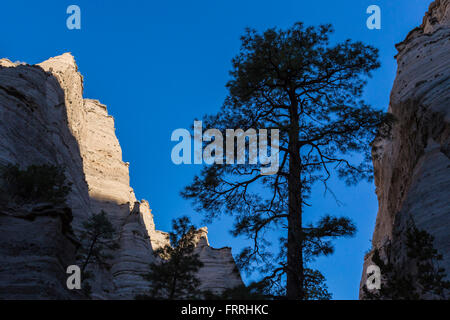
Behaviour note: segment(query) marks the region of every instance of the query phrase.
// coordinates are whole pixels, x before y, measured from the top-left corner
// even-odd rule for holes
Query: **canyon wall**
[[[371,263],[371,257],[374,249],[381,249],[390,243],[394,249],[394,260],[400,264],[405,260],[406,250],[401,240],[409,221],[413,221],[419,229],[424,229],[435,237],[434,246],[444,256],[440,266],[446,268],[447,275],[450,271],[450,97],[450,0],[438,0],[431,3],[421,25],[410,32],[404,41],[397,45],[398,52],[397,57],[398,69],[390,97],[389,112],[393,114],[397,120],[393,127],[391,139],[375,139],[373,152],[376,190],[379,203],[379,208],[372,240],[372,250],[365,257],[361,287],[366,283],[366,268]]]
[[[66,289],[66,267],[75,262],[76,236],[80,233],[83,222],[94,213],[105,211],[116,230],[120,249],[113,252],[114,258],[110,270],[96,267],[91,297],[99,299],[130,299],[148,289],[149,285],[140,275],[148,271],[148,264],[154,261],[153,250],[168,243],[167,234],[156,229],[148,202],[137,200],[129,182],[129,164],[122,161],[122,151],[115,134],[114,121],[100,101],[83,98],[83,79],[71,54],[67,53],[36,65],[17,64],[5,59],[0,59],[0,165],[17,164],[24,168],[32,164],[52,164],[64,167],[67,180],[73,185],[65,208],[50,208],[47,203],[18,208],[0,207],[0,236],[2,244],[0,251],[0,298],[84,298]],[[201,229],[202,238],[197,249],[205,264],[199,274],[203,287],[217,292],[242,283],[229,248],[214,249],[209,246],[205,231]],[[74,232],[67,232],[68,227]]]

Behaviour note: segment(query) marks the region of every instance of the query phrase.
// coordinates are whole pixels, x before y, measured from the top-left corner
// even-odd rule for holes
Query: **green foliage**
[[[91,263],[97,263],[100,267],[109,268],[107,261],[111,259],[112,255],[106,252],[113,250],[117,250],[119,247],[118,243],[114,240],[115,234],[115,229],[109,220],[105,211],[102,210],[99,214],[94,214],[83,223],[83,229],[80,236],[81,241],[83,245],[79,250],[79,257],[83,259],[82,271],[84,272],[87,266]]]
[[[51,165],[32,165],[23,170],[17,165],[7,164],[9,165],[0,167],[0,190],[2,194],[2,200],[11,203],[22,204],[42,202],[50,202],[56,204],[60,204],[65,202],[67,196],[71,189],[71,184],[67,183],[63,168]]]
[[[93,278],[93,273],[87,270],[89,265],[94,264],[101,268],[110,269],[109,260],[113,258],[111,251],[119,249],[119,245],[117,241],[115,241],[116,231],[112,224],[109,220],[106,213],[102,210],[99,214],[94,214],[82,223],[83,229],[80,235],[80,239],[82,244],[78,251],[77,258],[82,261],[82,266],[81,268],[83,284],[83,288],[86,294],[90,294],[91,286],[88,281],[88,280]]]
[[[337,217],[326,215],[319,220],[316,224],[310,224],[304,228],[304,246],[303,248],[305,261],[309,262],[322,255],[325,256],[331,255],[334,251],[334,247],[331,240],[337,238],[354,236],[356,232],[356,227],[350,219],[345,217]]]
[[[201,293],[198,289],[200,282],[196,276],[196,274],[203,265],[198,256],[194,251],[196,244],[196,230],[187,217],[181,217],[172,221],[172,230],[169,234],[170,244],[157,249],[154,253],[158,261],[150,265],[150,272],[142,276],[152,284],[148,295],[137,296],[136,299],[191,299],[200,297]]]
[[[392,259],[391,246],[387,246],[386,250],[386,260],[381,259],[379,250],[375,248],[371,261],[381,269],[382,281],[380,290],[369,290],[366,285],[363,286],[364,298],[370,300],[417,300],[425,298],[434,299],[447,299],[446,296],[450,287],[450,281],[445,280],[446,276],[445,269],[439,267],[439,263],[443,258],[433,246],[434,237],[424,230],[419,230],[414,224],[408,227],[406,235],[407,261],[403,265],[393,264]],[[412,271],[406,272],[407,268],[412,268]]]
[[[445,297],[446,291],[450,290],[450,281],[445,280],[446,276],[445,269],[440,267],[438,263],[439,261],[443,260],[443,256],[433,247],[434,237],[424,230],[419,230],[414,226],[407,232],[407,252],[408,258],[416,261],[417,273],[417,280],[422,295],[430,293],[430,294],[441,297]]]
[[[332,294],[328,292],[328,289],[326,283],[326,279],[320,271],[307,268],[305,270],[304,288],[305,286],[305,295],[304,300],[329,300],[332,298]]]
[[[330,240],[344,236],[353,236],[356,227],[346,218],[328,217],[309,227],[303,225],[303,214],[314,185],[318,182],[333,195],[327,184],[333,173],[350,185],[363,179],[372,180],[371,143],[377,135],[388,136],[392,118],[366,104],[361,97],[366,80],[379,65],[377,49],[359,42],[346,41],[334,44],[330,43],[331,26],[306,27],[300,22],[285,30],[269,29],[262,33],[249,29],[241,38],[241,50],[232,61],[231,80],[226,84],[229,92],[219,113],[203,117],[203,127],[219,129],[224,137],[227,129],[255,129],[259,135],[258,129],[279,129],[280,164],[278,172],[273,175],[261,175],[260,164],[241,164],[235,165],[215,164],[205,167],[182,192],[182,196],[193,201],[197,210],[203,212],[208,221],[222,214],[229,214],[235,217],[233,236],[246,236],[254,245],[243,250],[238,261],[242,269],[251,272],[256,266],[270,278],[275,291],[284,293],[291,299],[305,299],[311,287],[307,281],[307,261],[319,255],[330,255],[333,251]],[[270,230],[279,230],[288,234],[280,239],[280,254],[274,254],[273,244],[265,240],[264,233]],[[316,293],[311,293],[308,297],[328,297],[323,287]],[[321,278],[314,277],[317,284]]]

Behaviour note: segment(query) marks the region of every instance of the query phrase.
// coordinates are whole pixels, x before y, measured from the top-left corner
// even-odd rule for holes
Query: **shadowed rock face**
[[[438,0],[431,4],[421,26],[411,31],[403,42],[397,45],[398,53],[396,57],[398,65],[397,75],[391,92],[389,111],[394,114],[398,121],[394,126],[391,140],[376,139],[374,143],[374,162],[376,191],[379,203],[379,209],[372,241],[373,248],[383,248],[388,243],[392,244],[394,259],[400,264],[404,262],[406,251],[402,240],[408,220],[413,219],[419,229],[424,229],[435,237],[435,247],[445,257],[440,265],[450,272],[450,100],[450,0]],[[372,250],[365,258],[361,287],[366,282],[366,268],[371,260]]]
[[[58,208],[47,205],[38,205],[28,208],[0,208],[0,233],[1,237],[0,256],[0,299],[52,299],[56,298],[65,299],[81,299],[85,298],[80,292],[66,290],[66,265],[75,264],[75,251],[77,244],[70,231],[71,209],[62,207]]]
[[[34,66],[13,63],[6,59],[0,59],[0,164],[16,163],[23,167],[33,164],[52,164],[66,167],[67,180],[72,183],[72,191],[68,197],[68,209],[73,215],[72,227],[76,235],[80,232],[81,222],[94,213],[104,210],[118,232],[120,249],[115,251],[111,270],[98,269],[93,270],[96,275],[93,290],[93,298],[132,298],[149,287],[140,275],[148,271],[148,264],[154,261],[153,250],[168,243],[166,233],[156,230],[151,210],[147,201],[138,201],[129,183],[129,164],[122,161],[122,151],[115,134],[114,120],[107,112],[107,108],[98,101],[83,98],[83,79],[72,56],[67,53]],[[57,228],[65,222],[56,209],[49,219],[40,217],[32,221],[18,218],[25,209],[17,209],[12,213],[4,208],[0,208],[1,233],[0,240],[7,247],[14,247],[18,250],[0,250],[0,297],[9,298],[9,291],[14,298],[69,298],[73,295],[64,288],[47,288],[47,283],[58,280],[59,285],[65,286],[65,268],[75,261],[75,251],[72,247],[70,237]],[[230,249],[220,249],[207,254],[202,253],[214,249],[206,245],[198,249],[205,258],[205,268],[200,275],[206,288],[217,291],[242,283],[239,273],[233,272],[235,266]],[[49,268],[47,264],[32,264],[32,259],[27,253],[25,238],[11,237],[10,234],[22,234],[27,229],[28,240],[40,248],[53,248],[48,250],[38,250],[44,259],[51,261],[62,252],[66,252],[64,259],[58,259],[58,267]],[[17,286],[36,287],[35,291],[29,293],[17,291],[12,295],[11,281],[4,281],[11,276],[17,277]],[[22,268],[16,269],[9,267],[12,262],[24,264]],[[55,237],[48,237],[48,233],[39,232],[50,228],[55,233]],[[37,271],[35,277],[19,277]],[[39,292],[49,292],[41,297]]]

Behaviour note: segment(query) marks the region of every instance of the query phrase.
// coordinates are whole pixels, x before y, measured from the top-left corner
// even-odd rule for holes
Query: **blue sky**
[[[138,197],[149,200],[159,230],[169,230],[171,218],[187,214],[199,225],[201,217],[193,211],[190,203],[179,196],[179,191],[190,182],[200,166],[176,166],[171,162],[170,153],[174,144],[170,140],[171,132],[178,128],[189,128],[195,119],[207,113],[215,113],[221,105],[226,94],[225,84],[229,78],[230,62],[240,47],[239,37],[247,26],[261,30],[271,27],[285,28],[300,20],[309,25],[332,23],[335,29],[332,41],[341,41],[346,39],[361,40],[380,49],[381,66],[370,80],[365,91],[365,100],[377,108],[387,110],[390,91],[396,73],[395,44],[403,40],[409,31],[420,24],[431,0],[353,0],[291,1],[239,0],[145,1],[132,0],[122,1],[79,0],[67,1],[2,1],[0,16],[0,28],[2,35],[0,46],[0,57],[34,64],[65,52],[72,52],[84,77],[85,97],[99,100],[108,106],[108,111],[116,120],[116,132],[122,147],[124,161],[130,161],[131,184]],[[314,264],[327,276],[329,288],[335,299],[357,299],[364,252],[369,248],[377,210],[377,202],[373,184],[363,183],[351,188],[338,181],[332,181],[332,187],[342,204],[338,205],[332,197],[323,195],[323,190],[318,187],[312,200],[312,208],[305,213],[312,219],[327,213],[350,216],[358,226],[357,237],[337,241],[335,255],[318,261]],[[227,233],[231,226],[228,218],[208,225],[210,242],[214,247],[231,246],[235,255],[246,242]],[[366,26],[366,8],[373,3],[381,7],[382,30],[369,30]],[[82,15],[81,30],[67,30],[66,25],[66,8],[72,4],[79,5]]]

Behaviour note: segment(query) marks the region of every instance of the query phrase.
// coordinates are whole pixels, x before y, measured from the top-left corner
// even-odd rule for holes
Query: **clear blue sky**
[[[419,25],[431,0],[351,0],[293,1],[238,0],[146,1],[131,0],[123,1],[78,0],[68,1],[2,1],[0,8],[0,27],[1,33],[0,56],[33,64],[66,52],[72,52],[84,77],[85,97],[97,99],[108,106],[109,113],[115,117],[118,137],[122,146],[124,161],[130,161],[131,183],[138,197],[150,200],[158,229],[169,230],[171,218],[187,214],[198,224],[201,218],[191,209],[191,204],[180,197],[179,192],[200,168],[199,166],[176,166],[171,162],[170,153],[174,144],[170,140],[172,130],[179,128],[189,128],[195,118],[218,110],[226,94],[224,86],[229,78],[230,60],[238,52],[240,35],[247,26],[262,30],[274,26],[285,28],[299,20],[309,25],[332,23],[335,29],[333,40],[339,41],[349,38],[363,41],[380,49],[382,66],[369,81],[365,94],[366,100],[379,109],[387,110],[390,91],[396,72],[395,51],[394,44],[402,41],[410,30]],[[317,260],[316,266],[327,276],[329,288],[335,299],[357,299],[364,252],[369,248],[377,210],[377,203],[373,184],[363,183],[351,189],[338,181],[333,181],[334,190],[343,205],[338,206],[331,196],[323,197],[323,190],[317,189],[312,200],[313,206],[306,214],[312,219],[327,213],[346,215],[354,219],[359,228],[355,238],[336,241],[336,252],[332,257]],[[231,221],[224,219],[208,226],[210,242],[214,247],[231,246],[235,255],[245,243],[242,239],[234,239],[228,232]],[[82,30],[70,32],[66,27],[66,8],[72,4],[80,5],[82,15]],[[366,26],[366,8],[374,3],[381,7],[382,30],[368,30]]]

